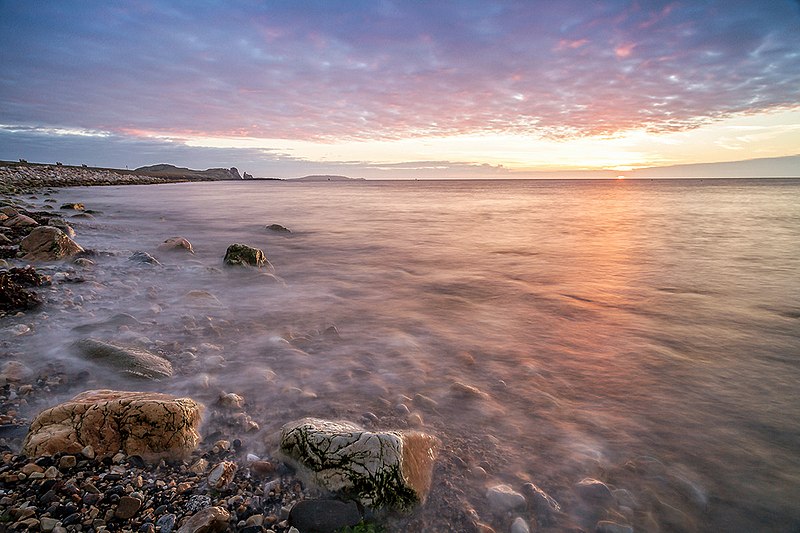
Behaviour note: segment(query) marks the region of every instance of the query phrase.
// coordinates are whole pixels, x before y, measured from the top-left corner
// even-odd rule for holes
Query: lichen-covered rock
[[[267,262],[266,256],[262,250],[242,244],[236,243],[229,246],[224,257],[224,263],[228,265],[247,266],[254,266],[258,267],[265,266]]]
[[[74,343],[75,350],[84,358],[110,366],[125,374],[156,380],[172,376],[173,370],[171,363],[163,357],[143,349],[121,346],[91,338],[85,338]]]
[[[158,249],[162,251],[167,251],[188,252],[194,254],[193,248],[190,242],[186,239],[182,237],[176,236],[177,237],[172,237],[166,240],[160,245],[159,245]]]
[[[353,423],[307,418],[283,426],[281,434],[281,452],[290,460],[300,466],[312,481],[327,489],[356,499],[365,505],[375,507],[387,506],[406,510],[425,500],[430,487],[433,464],[438,446],[438,439],[425,433],[397,431],[371,432]]]
[[[187,459],[199,442],[198,428],[200,423],[202,406],[190,398],[178,398],[165,394],[146,392],[134,392],[103,390],[92,390],[80,394],[66,402],[41,412],[33,421],[23,445],[23,453],[32,457],[54,454],[60,452],[71,454],[80,453],[89,445],[97,456],[112,456],[120,451],[130,455],[140,455],[144,460],[153,462],[161,459],[180,460]]]
[[[50,226],[41,226],[32,230],[31,233],[20,242],[20,251],[24,253],[23,259],[30,261],[54,261],[73,256],[83,251],[83,248],[67,236],[61,229]]]

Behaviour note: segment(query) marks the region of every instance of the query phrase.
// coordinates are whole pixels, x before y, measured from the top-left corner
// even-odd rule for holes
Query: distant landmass
[[[309,175],[303,177],[290,179],[289,181],[317,182],[328,181],[362,181],[366,178],[351,178],[346,176],[336,175]]]
[[[631,177],[795,177],[800,176],[800,153],[798,155],[768,158],[763,158],[724,162],[688,164],[643,168],[619,173]]]
[[[155,165],[140,167],[134,170],[134,173],[149,176],[171,178],[179,178],[193,180],[209,181],[226,180],[239,180],[243,179],[236,167],[232,167],[228,169],[222,168],[213,168],[205,170],[193,170],[188,168],[180,167],[168,164],[157,164]]]

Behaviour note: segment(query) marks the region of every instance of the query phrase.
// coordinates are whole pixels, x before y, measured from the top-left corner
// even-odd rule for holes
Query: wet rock
[[[0,312],[13,312],[34,309],[43,303],[42,299],[34,292],[27,289],[22,285],[14,281],[12,277],[6,272],[0,272]]]
[[[23,453],[28,456],[51,455],[58,452],[72,454],[82,452],[91,446],[91,453],[103,456],[112,456],[121,450],[128,455],[138,455],[147,461],[156,461],[160,459],[178,460],[187,458],[196,447],[200,439],[198,432],[202,406],[189,398],[178,398],[164,394],[145,392],[128,392],[105,390],[94,390],[82,393],[64,403],[43,411],[33,421],[23,446]]]
[[[160,533],[171,533],[175,525],[176,521],[176,514],[169,513],[160,517],[156,522],[156,527],[159,528]]]
[[[476,387],[457,381],[451,384],[450,389],[451,394],[455,397],[463,399],[484,399],[489,396]]]
[[[173,370],[171,363],[158,355],[143,349],[120,346],[90,338],[77,341],[73,346],[75,350],[83,357],[89,360],[101,363],[116,369],[124,374],[156,380],[172,376]]]
[[[224,393],[220,395],[218,402],[220,405],[224,407],[241,409],[244,405],[244,398],[238,394],[232,393]]]
[[[616,523],[617,522],[603,520],[598,522],[595,527],[595,533],[634,533],[634,528],[629,525]]]
[[[53,218],[49,220],[48,225],[60,229],[70,238],[74,238],[76,234],[74,230],[67,222],[62,219],[57,218]]]
[[[20,251],[24,254],[22,258],[29,261],[54,261],[73,256],[84,251],[82,247],[69,238],[61,229],[50,226],[41,226],[32,230],[31,233],[20,242]]]
[[[375,507],[388,506],[406,510],[425,500],[431,484],[432,469],[438,447],[438,439],[424,433],[395,431],[370,432],[353,423],[307,418],[283,426],[281,433],[281,452],[291,461],[308,472],[311,479],[328,490],[345,494],[357,499],[364,505]]]
[[[561,508],[558,502],[539,487],[532,483],[525,483],[522,488],[522,492],[533,508],[540,521],[546,522],[555,513],[559,513]]]
[[[614,501],[613,495],[606,484],[598,480],[590,478],[585,478],[575,485],[576,492],[581,499],[599,505],[606,505]]]
[[[273,232],[286,233],[291,233],[291,231],[287,228],[279,224],[271,224],[266,227],[266,229]]]
[[[11,228],[21,228],[38,226],[39,224],[32,218],[26,215],[22,214],[17,214],[12,216],[11,216],[2,222],[3,226]]]
[[[80,203],[65,203],[61,205],[60,209],[65,210],[72,210],[82,211],[86,210],[84,204]]]
[[[530,528],[528,524],[524,519],[520,517],[516,517],[511,526],[510,533],[530,533]]]
[[[176,237],[172,237],[166,240],[161,244],[159,245],[158,249],[162,251],[169,251],[186,252],[194,254],[193,248],[190,242],[186,239],[177,235]]]
[[[128,258],[130,261],[143,264],[160,265],[160,262],[147,252],[141,251],[136,251]]]
[[[501,514],[510,511],[524,508],[526,505],[526,501],[523,495],[515,491],[509,486],[504,484],[500,484],[489,488],[486,493],[487,499],[495,512]]]
[[[228,511],[222,507],[214,506],[216,507],[208,507],[197,512],[185,523],[178,529],[178,533],[212,533],[224,531],[227,528],[230,515]]]
[[[121,496],[114,514],[115,517],[126,521],[136,515],[142,505],[142,501],[137,498],[129,496]]]
[[[3,363],[0,367],[0,380],[7,382],[18,382],[29,379],[33,376],[33,371],[21,362],[15,360],[11,360]]]
[[[222,490],[228,486],[232,481],[237,469],[237,465],[235,463],[228,461],[224,461],[214,466],[208,476],[208,484],[218,490]]]
[[[259,267],[267,265],[267,260],[263,251],[243,244],[236,243],[228,246],[224,259],[224,263],[228,265],[247,266],[254,266]]]
[[[345,502],[336,500],[303,500],[294,505],[289,513],[288,522],[302,532],[317,533],[330,533],[346,527],[354,526],[360,522],[362,518],[357,505],[354,501]]]

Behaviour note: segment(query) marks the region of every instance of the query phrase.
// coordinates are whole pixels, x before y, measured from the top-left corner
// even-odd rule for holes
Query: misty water
[[[488,485],[534,483],[558,499],[570,521],[591,528],[596,513],[578,500],[573,486],[589,476],[630,492],[633,502],[604,516],[634,525],[638,531],[798,531],[800,517],[800,180],[627,181],[358,182],[343,183],[231,182],[61,189],[57,201],[79,201],[100,212],[94,219],[73,219],[79,244],[114,254],[97,256],[90,270],[74,269],[88,281],[69,285],[61,302],[22,320],[34,333],[14,339],[15,349],[35,367],[54,361],[89,372],[84,387],[160,390],[193,397],[211,406],[221,391],[242,393],[259,432],[230,431],[255,453],[268,454],[272,434],[286,422],[305,416],[347,419],[376,428],[417,428],[437,435],[443,442],[429,503],[408,517],[392,517],[398,530],[466,530],[474,516],[506,532],[513,516],[494,516],[484,496]],[[68,345],[85,336],[143,345],[164,352],[178,367],[178,376],[164,383],[134,382],[73,357]],[[223,267],[225,247],[235,241],[264,249],[275,271]],[[157,244],[180,234],[196,248],[194,256],[159,253]],[[137,249],[156,255],[162,266],[136,264],[126,258]],[[135,316],[139,324],[102,323],[121,312]],[[267,232],[272,223],[285,225],[292,233]]]

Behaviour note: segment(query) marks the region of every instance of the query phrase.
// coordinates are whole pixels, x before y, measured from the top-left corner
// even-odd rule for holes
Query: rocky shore
[[[45,165],[21,163],[0,163],[0,195],[17,195],[28,194],[45,188],[52,187],[99,186],[110,185],[138,185],[179,182],[188,180],[181,177],[169,176],[151,176],[140,174],[129,171],[57,165]]]
[[[232,531],[279,533],[406,531],[523,532],[588,531],[630,533],[636,498],[595,479],[585,479],[555,498],[533,483],[502,484],[488,480],[489,462],[473,468],[486,478],[486,489],[467,498],[458,478],[465,465],[447,442],[404,425],[392,430],[390,418],[366,417],[360,425],[347,421],[306,418],[285,424],[279,435],[270,435],[268,446],[252,447],[254,431],[258,431],[260,416],[253,419],[247,397],[222,392],[204,405],[191,398],[173,398],[159,393],[86,390],[87,371],[54,360],[35,372],[15,354],[15,337],[37,334],[18,319],[28,313],[46,313],[73,283],[93,283],[93,264],[104,251],[82,249],[69,221],[104,216],[78,203],[58,204],[54,187],[163,182],[157,179],[62,167],[0,168],[0,304],[0,517],[0,531],[94,532],[123,531],[150,533]],[[135,391],[139,380],[168,382],[187,352],[159,353],[86,336],[73,345],[75,356],[99,368],[111,368],[130,379],[128,391]],[[234,242],[220,259],[221,269],[267,269],[271,267],[262,251]],[[112,327],[133,335],[140,321],[122,312],[86,332],[91,333]],[[192,244],[181,237],[171,237],[161,246],[178,254],[192,254]],[[480,400],[485,393],[459,382],[450,389],[465,401]],[[566,502],[586,516],[580,527],[561,507]],[[151,266],[159,262],[146,252],[135,252],[129,260]],[[486,502],[479,515],[468,502],[477,498]],[[290,233],[281,226],[268,226],[268,231]],[[438,479],[438,492],[430,494],[432,481]],[[408,402],[436,404],[422,397]],[[54,398],[72,398],[58,404]]]

